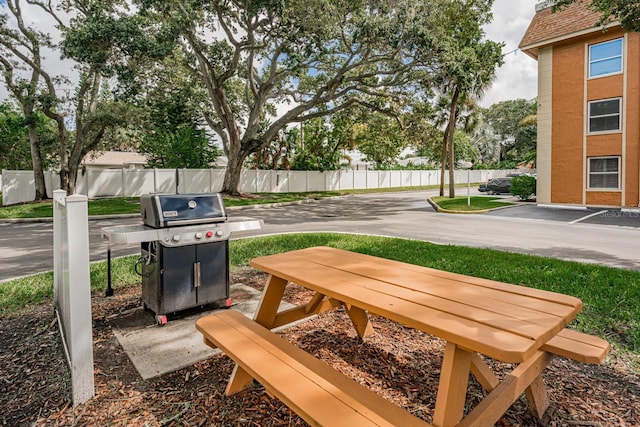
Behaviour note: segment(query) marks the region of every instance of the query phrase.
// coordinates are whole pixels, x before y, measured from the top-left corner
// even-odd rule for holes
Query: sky
[[[537,62],[532,58],[517,49],[520,42],[535,12],[535,5],[542,0],[495,0],[493,7],[493,22],[485,27],[485,31],[487,39],[505,43],[503,53],[505,62],[498,71],[496,78],[491,88],[487,90],[480,102],[480,106],[487,107],[497,102],[507,100],[519,98],[531,99],[537,96]]]
[[[505,63],[498,71],[496,78],[491,88],[487,90],[480,102],[480,106],[487,107],[499,101],[520,98],[531,99],[537,96],[537,62],[517,49],[519,43],[529,23],[535,12],[535,4],[543,0],[495,0],[493,8],[494,21],[485,27],[485,32],[488,39],[505,43],[503,50]],[[47,22],[40,22],[39,16],[34,18],[38,28],[46,30]],[[3,85],[0,85],[0,103],[6,99],[7,93]],[[70,62],[59,66],[61,71],[71,67]],[[55,57],[48,57],[47,61],[56,61]],[[4,0],[0,0],[0,7],[3,7]]]

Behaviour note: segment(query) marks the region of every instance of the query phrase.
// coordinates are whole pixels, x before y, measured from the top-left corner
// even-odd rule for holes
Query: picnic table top
[[[529,358],[568,324],[582,308],[581,300],[572,296],[453,273],[328,247],[315,247],[256,258],[251,261],[252,266],[280,278],[300,285],[322,294],[439,337],[467,349],[508,363],[521,363]]]

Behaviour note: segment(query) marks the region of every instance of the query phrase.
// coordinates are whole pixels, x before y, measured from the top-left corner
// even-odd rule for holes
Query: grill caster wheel
[[[230,307],[234,304],[232,304],[232,300],[233,299],[229,298],[225,300],[225,303],[224,308],[227,309],[232,308]]]
[[[162,327],[162,326],[166,325],[167,321],[167,316],[165,315],[156,315],[155,317],[156,323],[157,325]]]

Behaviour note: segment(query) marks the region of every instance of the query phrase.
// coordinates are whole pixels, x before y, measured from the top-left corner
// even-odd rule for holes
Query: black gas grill
[[[142,219],[145,226],[159,229],[158,240],[141,243],[141,256],[138,269],[142,276],[142,299],[145,306],[155,312],[158,323],[166,323],[166,314],[212,303],[231,305],[229,294],[228,242],[230,231],[225,225],[227,219],[222,198],[218,193],[211,194],[150,194],[141,196],[141,209]]]
[[[111,285],[111,245],[141,243],[141,256],[136,264],[136,271],[142,275],[142,299],[145,306],[156,313],[156,321],[161,325],[166,323],[168,314],[212,303],[230,306],[228,241],[232,232],[258,229],[262,227],[262,220],[245,218],[228,221],[221,195],[217,193],[197,193],[193,194],[150,194],[141,196],[141,212],[143,224],[106,227],[102,229],[103,238],[109,238],[108,257],[108,280],[106,296],[114,295]]]

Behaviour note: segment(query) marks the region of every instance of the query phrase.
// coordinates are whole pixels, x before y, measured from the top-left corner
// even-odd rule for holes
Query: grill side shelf
[[[106,227],[101,229],[102,233],[102,237],[108,239],[110,244],[129,244],[153,241],[161,239],[157,229],[150,228],[142,225],[126,225],[124,226],[120,226]]]

